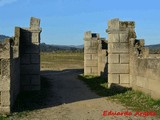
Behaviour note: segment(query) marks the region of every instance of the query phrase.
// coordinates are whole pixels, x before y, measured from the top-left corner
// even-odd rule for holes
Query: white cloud
[[[4,5],[12,3],[18,1],[16,0],[0,0],[0,6],[4,6]]]

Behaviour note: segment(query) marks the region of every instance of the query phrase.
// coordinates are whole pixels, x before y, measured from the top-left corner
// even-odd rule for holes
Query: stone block
[[[98,54],[92,54],[92,60],[98,60]]]
[[[120,54],[120,63],[123,63],[121,64],[125,63],[129,63],[129,54]]]
[[[108,53],[116,53],[114,54],[119,53],[129,53],[129,44],[127,43],[109,43],[108,46]]]
[[[31,81],[30,83],[31,80],[30,75],[21,75],[21,83],[23,86],[26,85],[30,85]]]
[[[108,41],[109,43],[112,42],[110,43],[115,42],[120,42],[120,37],[118,33],[116,34],[108,34]]]
[[[84,48],[84,54],[97,54],[98,53],[97,48]]]
[[[20,51],[21,49],[21,53],[22,53],[25,54],[23,53],[28,54],[35,54],[33,53],[37,54],[35,53],[40,53],[40,47],[37,45],[24,45],[26,46],[21,46]]]
[[[2,80],[1,83],[2,84],[1,89],[3,91],[9,91],[10,89],[10,84],[11,86],[10,80],[6,79],[7,80]]]
[[[31,54],[31,63],[37,63],[38,64],[39,63],[40,65],[40,55],[38,54]]]
[[[92,71],[92,68],[90,67],[86,67],[85,65],[84,74],[85,75],[90,75]]]
[[[40,65],[38,64],[32,64],[30,65],[21,65],[21,69],[20,67],[21,71],[21,75],[29,75],[36,74],[40,74]]]
[[[96,67],[93,66],[91,70],[92,72],[91,71],[92,75],[98,75],[98,67],[94,66]]]
[[[2,91],[1,94],[1,99],[2,97],[1,102],[2,106],[6,107],[9,106],[10,106],[10,91]]]
[[[32,34],[32,43],[39,43],[40,41],[40,39],[39,32],[35,32],[33,33]]]
[[[117,19],[113,19],[109,21],[108,22],[108,29],[110,30],[114,29],[115,30],[119,30],[119,25],[120,27],[119,23],[119,19],[115,18]]]
[[[119,74],[108,74],[108,83],[118,83],[119,84],[120,83],[120,79]]]
[[[4,107],[0,106],[0,113],[3,114],[7,114],[11,112],[10,106],[4,106],[6,107],[2,106]]]
[[[85,54],[84,56],[84,60],[91,60],[92,58],[92,54]]]
[[[123,84],[127,84],[128,83],[129,84],[130,83],[130,79],[129,74],[120,74],[120,83]]]
[[[94,60],[95,61],[91,60],[93,61],[88,61],[84,64],[88,67],[91,66],[98,66],[98,61]]]
[[[84,47],[91,47],[92,45],[92,44],[91,40],[85,40],[84,43]]]
[[[109,65],[111,63],[119,63],[119,54],[109,54],[108,57],[108,61]]]
[[[31,16],[30,24],[30,28],[33,29],[38,29],[40,26],[40,19],[32,17]]]
[[[160,98],[160,92],[158,91],[151,91],[151,97],[154,99],[159,100]]]
[[[22,65],[23,64],[31,64],[31,60],[30,62],[31,57],[30,54],[22,54],[20,60]]]
[[[32,75],[31,78],[31,84],[34,85],[40,85],[40,75]]]
[[[92,38],[92,34],[91,31],[88,31],[84,33],[84,39],[91,39]]]
[[[127,64],[108,64],[108,73],[123,73],[121,74],[129,73],[129,65]]]
[[[120,34],[120,42],[127,42],[128,43],[129,42],[128,35],[129,34]]]

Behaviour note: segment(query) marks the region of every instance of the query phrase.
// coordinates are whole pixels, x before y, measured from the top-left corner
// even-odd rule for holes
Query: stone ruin
[[[127,87],[135,89],[133,90],[138,90],[150,95],[152,98],[159,99],[160,97],[160,93],[159,89],[160,83],[160,55],[156,54],[149,54],[149,49],[145,47],[145,44],[143,39],[136,39],[135,24],[133,21],[119,21],[119,19],[113,19],[108,22],[108,28],[106,31],[108,34],[108,41],[102,42],[101,37],[100,39],[99,34],[92,33],[90,32],[86,32],[84,36],[84,75],[93,75],[100,76],[102,72],[104,72],[103,76],[106,76],[108,79],[108,86],[111,87],[115,86],[122,87]],[[108,47],[103,48],[102,46],[106,45],[106,43]]]
[[[32,17],[30,22],[30,26],[29,28],[25,28],[15,27],[15,33],[14,37],[5,39],[4,42],[0,43],[0,113],[10,113],[12,109],[14,103],[20,91],[40,90],[40,35],[41,31],[40,24],[40,20]]]

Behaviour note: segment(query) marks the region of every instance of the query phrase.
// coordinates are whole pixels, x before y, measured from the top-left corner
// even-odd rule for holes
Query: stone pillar
[[[21,72],[21,89],[26,91],[35,90],[40,90],[40,35],[41,31],[40,24],[40,20],[32,17],[30,23],[30,28],[21,28],[20,33],[20,58],[21,66],[20,64]]]
[[[10,113],[11,109],[10,93],[11,89],[10,91],[11,87],[10,84],[11,80],[10,69],[10,61],[11,55],[10,57],[11,53],[10,55],[11,49],[11,44],[10,39],[6,39],[2,45],[1,43],[0,54],[0,66],[1,64],[0,69],[1,67],[0,71],[1,69],[0,74],[0,113]]]
[[[98,68],[98,44],[99,34],[95,33],[91,33],[89,30],[89,32],[85,32],[84,37],[84,75],[97,75],[95,76],[99,75]]]
[[[129,68],[129,38],[135,38],[136,36],[134,30],[134,22],[119,21],[119,19],[113,19],[108,22],[108,31],[107,29],[108,35],[108,79],[109,87],[111,87],[114,85],[118,85],[126,87],[130,87]]]

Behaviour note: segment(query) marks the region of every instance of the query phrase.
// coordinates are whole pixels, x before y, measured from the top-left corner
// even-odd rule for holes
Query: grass
[[[110,89],[108,87],[107,80],[103,78],[94,76],[86,76],[80,75],[79,78],[80,79],[86,83],[90,88],[90,89],[94,91],[99,95],[104,97],[108,97],[108,99],[112,100],[119,103],[119,102],[124,105],[131,109],[131,110],[138,111],[148,111],[148,112],[152,111],[156,112],[158,117],[160,117],[160,100],[154,100],[149,96],[141,92],[132,90],[127,88],[122,89],[120,90],[115,87]]]
[[[83,68],[83,64],[84,56],[83,52],[64,52],[50,53],[46,53],[42,52],[41,55],[41,69],[46,69],[44,68],[55,70],[68,69],[81,68],[79,69]]]

